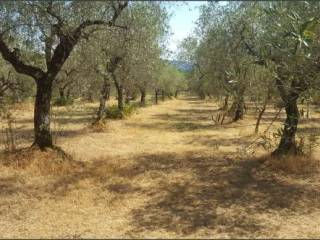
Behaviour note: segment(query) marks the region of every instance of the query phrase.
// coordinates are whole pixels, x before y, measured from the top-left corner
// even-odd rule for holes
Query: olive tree
[[[116,20],[127,6],[127,2],[86,2],[86,3],[75,1],[68,2],[54,1],[43,2],[37,1],[26,1],[22,2],[2,2],[0,6],[0,52],[3,58],[12,65],[17,72],[27,75],[33,78],[36,84],[37,89],[34,112],[34,130],[35,134],[34,145],[42,149],[53,146],[52,137],[50,130],[50,104],[52,92],[52,85],[54,80],[76,45],[93,27],[100,26],[112,27],[116,25]],[[39,58],[39,64],[25,60],[24,55],[26,51],[36,54]],[[16,40],[12,43],[10,36],[14,36]]]

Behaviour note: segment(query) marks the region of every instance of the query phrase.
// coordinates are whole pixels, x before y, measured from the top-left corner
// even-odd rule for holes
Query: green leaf
[[[307,39],[314,39],[314,38],[316,35],[314,32],[307,30],[303,32],[303,37]]]
[[[319,18],[311,18],[311,19],[303,23],[300,28],[300,34],[303,36],[307,35],[306,34],[310,36],[310,34],[313,35],[314,38],[315,34],[314,32],[316,27],[317,27]]]

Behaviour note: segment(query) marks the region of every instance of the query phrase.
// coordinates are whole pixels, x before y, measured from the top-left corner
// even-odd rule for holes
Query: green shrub
[[[73,99],[64,97],[59,97],[55,99],[53,103],[54,106],[63,106],[72,105],[73,103]]]
[[[122,119],[131,115],[137,110],[138,106],[137,104],[128,104],[130,105],[125,105],[122,111],[119,109],[117,105],[113,105],[108,107],[105,113],[105,117],[111,119]]]

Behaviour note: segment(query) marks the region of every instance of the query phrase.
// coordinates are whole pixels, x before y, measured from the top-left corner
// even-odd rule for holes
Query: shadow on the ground
[[[19,178],[10,176],[12,177],[1,177],[0,180],[0,196],[3,197],[12,195],[16,193],[17,192],[21,191],[21,189],[22,188],[18,187]]]
[[[303,211],[313,211],[306,206],[300,204],[305,198],[312,202],[313,206],[319,207],[317,195],[320,191],[300,185],[287,183],[276,179],[256,179],[251,172],[260,164],[258,160],[242,160],[238,162],[231,162],[226,159],[201,156],[191,153],[181,156],[166,153],[159,155],[142,155],[137,160],[135,174],[144,174],[149,171],[157,171],[161,173],[155,196],[141,208],[131,211],[136,234],[146,231],[158,231],[162,230],[175,233],[183,236],[195,233],[199,230],[213,229],[222,232],[229,233],[231,237],[251,237],[255,236],[269,226],[264,225],[256,216],[260,214],[278,213],[282,211],[290,211],[296,213]],[[186,180],[182,182],[175,182],[164,178],[162,174],[168,174],[173,172],[190,172],[186,170],[193,171],[192,180]]]
[[[254,169],[260,165],[260,160],[237,159],[218,156],[214,157],[206,153],[190,151],[181,154],[171,153],[143,154],[132,156],[133,163],[126,166],[110,164],[107,158],[99,159],[83,164],[80,170],[66,175],[60,176],[49,182],[42,189],[38,187],[36,192],[39,197],[63,198],[74,190],[84,190],[89,187],[97,187],[97,194],[113,194],[118,201],[124,198],[130,199],[134,193],[145,200],[145,204],[136,208],[131,211],[131,225],[130,236],[146,236],[145,233],[163,231],[172,232],[180,236],[187,236],[202,231],[213,231],[219,233],[226,233],[231,237],[257,237],[277,226],[270,226],[266,219],[261,219],[260,216],[273,216],[277,214],[303,214],[313,211],[312,207],[320,208],[319,198],[320,190],[310,183],[299,184],[282,180],[274,176],[270,177],[257,177]],[[23,190],[24,185],[18,184],[16,179],[0,179],[1,195],[23,194],[29,189]],[[140,185],[141,178],[150,183],[146,185]],[[28,186],[34,193],[34,187]],[[114,181],[115,177],[122,181]],[[79,183],[84,181],[84,185]]]
[[[320,127],[310,127],[300,126],[299,128],[298,126],[297,132],[303,134],[311,134],[320,135]]]
[[[202,145],[210,147],[212,147],[231,146],[235,148],[235,146],[237,147],[244,146],[249,144],[253,141],[251,137],[254,135],[240,136],[242,137],[225,138],[209,135],[200,135],[198,136],[191,136],[185,139],[185,143],[187,144],[198,145]]]
[[[210,123],[206,124],[194,122],[174,121],[170,122],[161,122],[141,123],[137,123],[139,122],[133,123],[126,123],[126,125],[132,127],[143,128],[153,130],[159,130],[172,131],[181,132],[198,131],[210,129],[214,129],[215,127],[214,125]]]
[[[15,145],[18,146],[22,143],[22,144],[29,143],[31,145],[34,139],[34,130],[32,129],[17,129],[19,130],[14,129],[14,137]],[[52,135],[55,141],[57,140],[59,141],[64,138],[73,138],[80,135],[84,134],[86,131],[85,127],[84,129],[69,130],[65,130],[63,129],[59,130],[55,130],[55,128],[52,132]],[[6,134],[1,132],[0,135],[0,142],[6,142],[7,138]]]
[[[70,113],[66,114],[61,114],[55,117],[52,117],[51,120],[52,124],[60,124],[58,125],[65,124],[81,124],[90,123],[90,121],[92,121],[94,117],[94,114],[92,113]],[[29,118],[30,119],[18,119],[14,121],[16,122],[14,123],[23,125],[28,124],[33,124],[33,119]]]

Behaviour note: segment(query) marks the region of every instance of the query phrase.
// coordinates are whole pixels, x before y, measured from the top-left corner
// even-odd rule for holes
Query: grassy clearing
[[[253,155],[249,156],[243,153],[258,137],[253,133],[255,128],[254,113],[250,112],[246,119],[237,123],[215,126],[211,119],[211,115],[219,106],[212,101],[202,101],[189,96],[140,109],[128,119],[120,120],[107,120],[105,131],[97,133],[88,127],[92,121],[92,115],[97,107],[96,103],[81,105],[77,103],[71,108],[65,107],[53,109],[57,114],[53,124],[57,135],[57,142],[73,159],[68,160],[53,153],[23,152],[27,155],[10,155],[10,159],[2,156],[0,171],[0,236],[7,238],[118,238],[122,237],[167,238],[187,237],[192,238],[254,237],[303,238],[319,238],[320,209],[319,196],[320,179],[318,173],[294,175],[278,170],[273,172],[267,164],[260,164],[267,152],[264,148],[256,146]],[[16,112],[16,133],[20,146],[27,146],[32,140],[32,109],[25,108]],[[300,134],[313,133],[320,130],[320,113],[312,112],[310,121],[302,121]],[[268,127],[274,113],[270,106],[262,122],[261,132]],[[313,159],[319,159],[320,155],[319,146],[314,151]],[[275,132],[281,125],[281,118],[270,130]],[[46,162],[52,167],[45,171],[42,164]],[[290,161],[290,166],[294,165],[295,161]],[[58,163],[64,160],[64,166]]]

